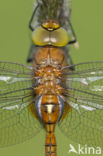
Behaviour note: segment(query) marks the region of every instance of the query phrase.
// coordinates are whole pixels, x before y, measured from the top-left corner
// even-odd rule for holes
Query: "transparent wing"
[[[75,71],[69,71],[69,67],[64,68],[63,71],[63,76],[65,80],[66,78],[66,87],[64,87],[65,91],[66,101],[71,107],[71,111],[68,113],[67,118],[66,118],[59,123],[60,128],[70,139],[82,144],[87,144],[91,146],[101,146],[103,147],[103,136],[103,62],[93,62],[89,63],[83,63],[72,66],[75,68]]]
[[[0,147],[3,147],[22,142],[30,138],[39,131],[41,127],[39,122],[33,116],[29,110],[29,106],[34,99],[33,94],[32,70],[30,67],[26,67],[26,66],[14,63],[4,62],[0,62]]]

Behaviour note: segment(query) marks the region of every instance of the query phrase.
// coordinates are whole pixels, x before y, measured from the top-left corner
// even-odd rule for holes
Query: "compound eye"
[[[62,47],[68,44],[69,40],[69,35],[65,29],[64,28],[60,28],[56,30],[52,32],[51,31],[51,36],[50,41],[51,39],[52,45],[53,45],[57,47]]]
[[[68,44],[69,40],[69,36],[65,29],[64,28],[60,28],[50,32],[50,31],[45,30],[43,27],[38,27],[37,29],[33,31],[32,36],[32,40],[34,44],[39,46],[52,45],[58,47],[62,47]]]
[[[32,32],[32,40],[35,45],[44,46],[44,45],[48,45],[48,44],[50,41],[49,32],[43,28],[42,27],[38,27],[37,29]]]

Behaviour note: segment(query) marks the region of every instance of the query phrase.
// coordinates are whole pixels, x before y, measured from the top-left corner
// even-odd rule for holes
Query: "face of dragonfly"
[[[74,65],[75,69],[74,71],[67,70],[71,67],[68,66],[61,69],[63,79],[67,80],[66,81],[66,85],[64,89],[65,101],[71,108],[67,115],[58,122],[58,126],[66,136],[70,139],[81,144],[85,144],[93,146],[103,146],[103,142],[100,140],[103,140],[103,62],[96,62],[94,63],[85,63]],[[31,112],[29,108],[31,104],[35,102],[34,93],[35,89],[35,85],[34,83],[35,77],[33,73],[35,71],[32,67],[28,67],[24,65],[14,63],[0,62],[0,147],[3,147],[19,143],[31,138],[39,132],[43,127],[41,123],[36,116],[35,111]],[[64,113],[65,115],[65,108]]]

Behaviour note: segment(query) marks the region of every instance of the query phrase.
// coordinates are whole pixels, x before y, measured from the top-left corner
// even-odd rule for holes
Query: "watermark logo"
[[[68,154],[73,153],[82,155],[83,154],[89,154],[87,155],[96,154],[101,155],[102,154],[102,150],[101,147],[97,147],[95,148],[91,146],[92,147],[90,147],[86,145],[83,146],[79,144],[78,143],[77,147],[75,147],[71,144],[68,146],[70,146],[69,149]]]

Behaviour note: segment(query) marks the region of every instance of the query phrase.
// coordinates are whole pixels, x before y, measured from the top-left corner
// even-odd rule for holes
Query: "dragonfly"
[[[45,148],[45,156],[57,156],[56,147],[55,127],[58,126],[63,133],[70,139],[81,144],[87,144],[91,146],[98,146],[103,147],[102,136],[103,128],[103,124],[102,120],[103,116],[103,61],[99,62],[87,62],[76,64],[72,64],[68,55],[68,50],[67,45],[72,43],[76,41],[71,40],[68,30],[66,28],[66,22],[64,27],[59,19],[62,15],[66,18],[65,14],[61,14],[60,10],[54,17],[48,12],[48,14],[44,12],[40,15],[44,15],[40,18],[40,25],[35,26],[35,30],[31,24],[32,32],[32,41],[35,46],[32,58],[32,65],[30,66],[9,62],[4,62],[0,61],[0,147],[4,147],[12,145],[26,141],[34,136],[43,129],[44,129],[46,133]],[[42,7],[46,5],[46,0],[42,0],[44,1],[39,1],[39,12],[43,9]],[[52,1],[48,1],[50,5],[48,3],[48,11],[53,10],[53,5]],[[59,3],[58,4],[59,9],[62,9],[60,1],[54,1]],[[33,18],[34,20],[34,15],[36,11],[33,14]],[[40,16],[38,14],[35,18]],[[36,8],[38,9],[38,4]],[[56,16],[59,14],[61,16]],[[69,25],[70,27],[70,20]]]

